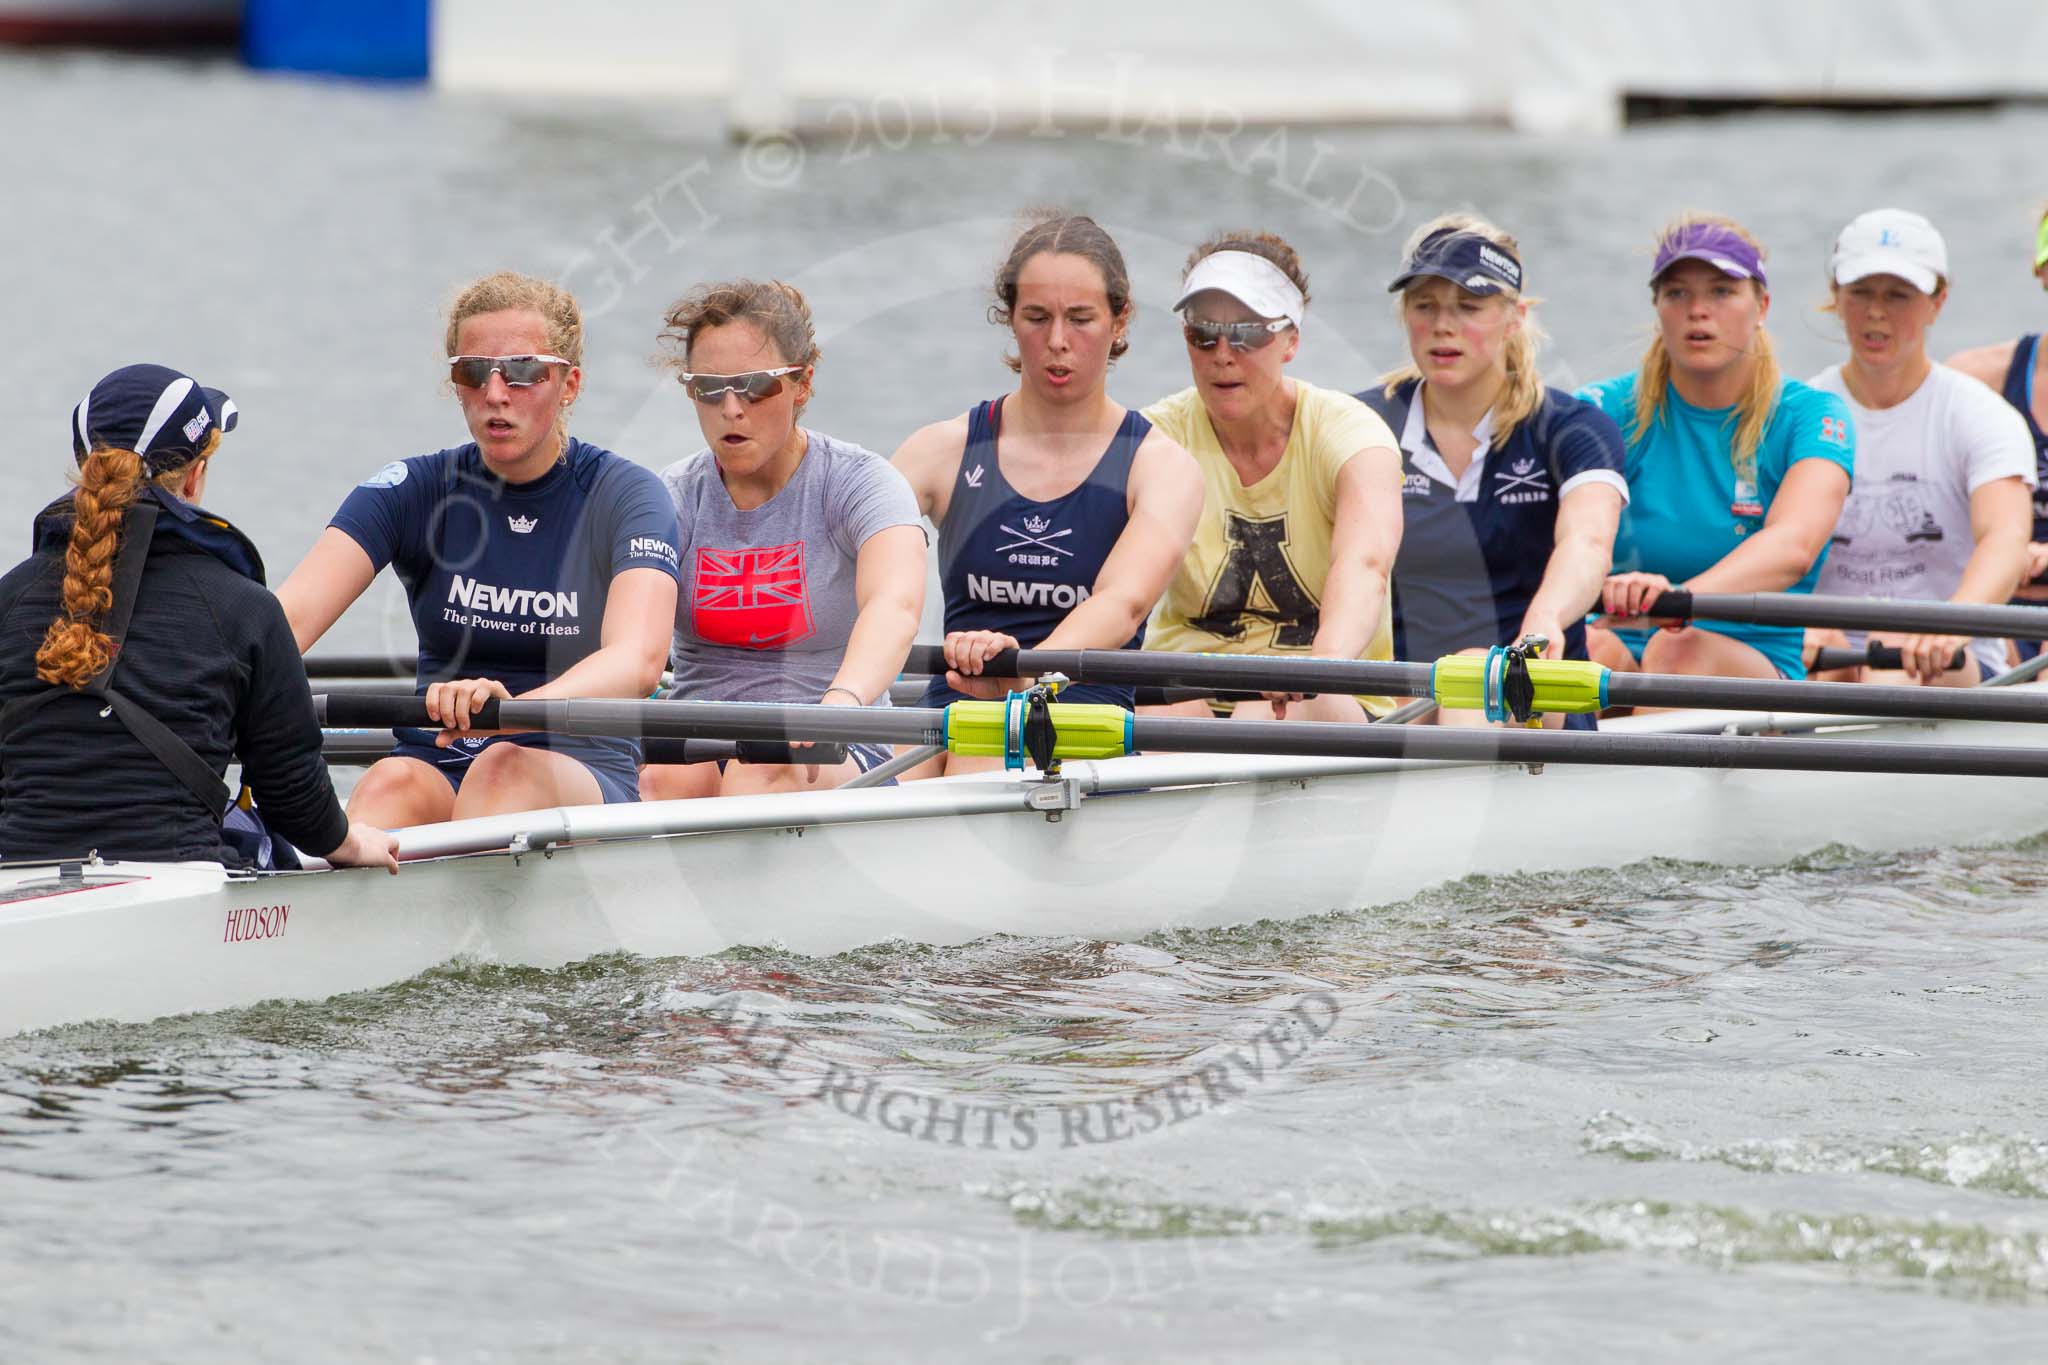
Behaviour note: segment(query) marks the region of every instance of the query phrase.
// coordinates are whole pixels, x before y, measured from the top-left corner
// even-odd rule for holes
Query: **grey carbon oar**
[[[1842,739],[1680,735],[1639,736],[1602,732],[1133,717],[1115,706],[1054,703],[1047,708],[1058,757],[1104,757],[1123,752],[1192,752],[1533,764],[1577,764],[2048,778],[2048,748],[1964,746]],[[946,745],[953,752],[989,754],[992,734],[1000,745],[1010,707],[1000,702],[961,702],[944,709],[864,708],[709,702],[582,699],[487,702],[474,717],[478,729],[499,726],[572,734]],[[424,725],[424,707],[413,696],[314,698],[327,724]]]
[[[737,759],[758,764],[820,763],[831,764],[844,760],[843,746],[818,746],[815,751],[793,755],[786,743],[738,742],[714,739],[678,739],[656,738],[643,742],[643,760],[650,764],[689,764]],[[381,730],[333,729],[323,731],[322,756],[330,764],[344,766],[366,766],[389,755],[395,742],[389,733]]]
[[[1967,604],[1899,599],[1838,597],[1788,593],[1713,594],[1670,589],[1657,597],[1644,616],[1680,619],[1700,619],[1751,624],[2048,640],[2048,607]]]
[[[1585,661],[1534,661],[1529,668],[1537,680],[1536,711],[1593,711],[1610,705],[1842,714],[1912,719],[2048,722],[2048,696],[2016,691],[1769,680],[1615,672]],[[1228,688],[1234,690],[1393,695],[1432,698],[1440,705],[1472,707],[1470,689],[1451,689],[1439,664],[1123,650],[1006,650],[986,667],[995,676],[1062,674],[1072,682],[1139,686]],[[938,646],[913,646],[910,667],[944,666]],[[1545,705],[1546,678],[1570,694]],[[1464,656],[1454,661],[1469,673],[1479,660]]]

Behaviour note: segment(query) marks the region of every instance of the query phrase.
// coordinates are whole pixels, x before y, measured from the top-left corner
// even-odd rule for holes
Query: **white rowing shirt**
[[[1838,364],[1812,379],[1812,387],[1841,396],[1852,414],[1858,439],[1854,482],[1837,524],[1815,592],[1836,595],[1948,600],[1957,589],[1975,545],[1969,499],[1978,488],[1999,478],[2020,477],[2030,489],[2036,485],[2035,451],[2024,421],[1993,389],[1947,366],[1936,364],[1917,390],[1903,402],[1882,410],[1863,407],[1850,395]],[[1971,645],[1986,678],[2005,668],[2005,641],[1981,639]]]

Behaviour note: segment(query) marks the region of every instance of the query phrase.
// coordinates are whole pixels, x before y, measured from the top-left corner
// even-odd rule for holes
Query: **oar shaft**
[[[1903,744],[1895,742],[1773,737],[1673,735],[1641,736],[1602,732],[1249,721],[1218,722],[1142,717],[1135,722],[1133,736],[1137,749],[1159,752],[1179,751],[1538,764],[1643,765],[1707,768],[2048,777],[2048,749]]]
[[[2048,640],[2048,608],[1874,598],[1850,598],[1788,593],[1712,594],[1673,590],[1661,594],[1651,605],[1645,616],[1712,620],[1752,624]]]
[[[489,700],[472,715],[472,729],[536,730],[569,735],[635,738],[714,738],[749,741],[808,741],[842,743],[923,744],[943,742],[943,711],[908,708],[800,707],[758,703],[661,701],[580,698],[557,700]],[[422,699],[403,695],[340,694],[314,696],[324,726],[439,728],[428,716]]]
[[[320,680],[344,678],[353,679],[382,679],[399,678],[410,679],[416,677],[417,661],[415,656],[316,654],[305,657],[304,663],[309,679]]]
[[[1607,677],[1607,698],[1611,705],[1722,710],[1790,711],[1916,719],[2048,722],[2048,699],[2037,692],[1849,683],[1726,678],[1703,675],[1667,675],[1612,672]]]
[[[1432,664],[1217,654],[1179,654],[1161,651],[1024,649],[999,653],[983,669],[989,676],[1041,675],[1057,671],[1072,682],[1110,685],[1222,689],[1253,694],[1271,690],[1362,695],[1431,696]],[[943,673],[946,667],[940,646],[913,645],[905,671]]]
[[[1652,736],[1522,729],[1489,729],[1138,717],[1119,724],[1132,749],[1162,752],[1199,752],[1483,762],[1556,763],[1993,776],[2048,777],[2048,747],[1992,748],[1842,739],[1677,735]],[[946,742],[947,712],[933,709],[578,699],[489,703],[475,718],[479,729],[500,725],[573,734],[832,741],[915,745]],[[425,710],[416,697],[317,697],[327,723],[372,725],[421,724]],[[1089,718],[1116,708],[1074,706],[1075,732],[1099,740],[1104,728]],[[985,719],[967,728],[987,730]]]
[[[2048,698],[2025,692],[1609,672],[1606,679],[1606,702],[1612,705],[1764,711],[1822,712],[1910,719],[2048,722]],[[1004,651],[989,663],[992,675],[1061,673],[1074,682],[1198,686],[1433,697],[1436,670],[1432,664],[1109,650]],[[921,664],[933,646],[916,646],[912,662]]]

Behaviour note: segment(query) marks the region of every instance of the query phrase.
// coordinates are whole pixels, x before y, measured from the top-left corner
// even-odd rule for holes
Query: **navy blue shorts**
[[[1115,705],[1131,711],[1135,706],[1135,688],[1097,684],[1071,684],[1060,688],[1057,699],[1063,702]],[[943,675],[933,675],[917,705],[925,707],[943,707],[955,701],[980,700],[958,692],[947,685]]]
[[[511,743],[560,753],[582,764],[596,780],[606,805],[639,801],[637,751],[624,741],[605,741],[566,736],[540,734],[500,735],[459,741],[445,748],[407,736],[431,736],[429,731],[407,730],[395,732],[401,737],[389,756],[412,758],[433,766],[457,792],[473,758],[494,744]]]

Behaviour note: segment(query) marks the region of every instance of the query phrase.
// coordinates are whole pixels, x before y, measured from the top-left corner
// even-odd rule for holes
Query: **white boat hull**
[[[0,1034],[93,1018],[132,1020],[379,987],[459,957],[548,968],[619,949],[651,956],[708,954],[751,943],[822,955],[894,937],[944,945],[998,933],[1129,939],[1172,927],[1209,927],[1389,903],[1458,876],[1614,866],[1652,856],[1752,864],[1774,863],[1835,841],[1880,851],[2019,838],[2048,828],[2048,792],[2034,779],[1552,766],[1538,775],[1513,766],[1219,758],[1177,754],[1068,766],[1089,795],[1057,821],[1025,806],[1029,784],[1007,779],[946,781],[903,788],[538,812],[407,832],[407,850],[497,848],[409,863],[397,879],[366,869],[232,878],[216,865],[108,864],[86,870],[86,881],[122,875],[140,879],[68,890],[51,868],[0,871],[0,893],[32,897],[0,904]],[[1855,738],[1992,745],[2048,743],[2048,734],[2022,726],[1893,723],[1854,730]],[[705,831],[654,837],[614,837],[665,820]],[[521,831],[531,852],[504,851]]]

